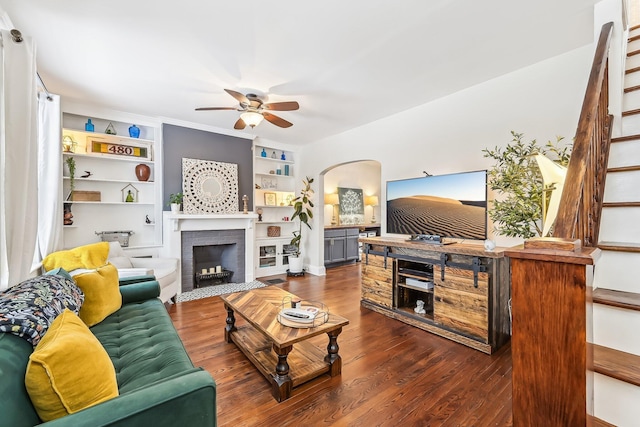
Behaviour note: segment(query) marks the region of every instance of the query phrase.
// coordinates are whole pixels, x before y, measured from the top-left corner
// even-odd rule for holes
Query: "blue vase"
[[[265,149],[263,148],[261,153],[261,157],[267,157],[267,154]]]
[[[284,172],[285,176],[289,176],[289,166],[288,164],[284,166]]]
[[[90,132],[94,132],[94,126],[92,123],[92,119],[91,121],[90,117],[85,125],[85,131]]]
[[[286,160],[286,156],[284,152],[284,150],[281,155],[281,160]]]
[[[139,138],[140,134],[140,130],[135,124],[129,127],[129,133],[130,137],[135,138]]]

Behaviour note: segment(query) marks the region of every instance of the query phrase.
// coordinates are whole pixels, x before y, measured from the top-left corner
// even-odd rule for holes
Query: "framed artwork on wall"
[[[237,213],[239,209],[237,164],[195,159],[182,158],[183,191],[184,195],[183,204],[183,211],[187,214]]]
[[[265,205],[268,206],[276,206],[277,202],[276,193],[270,192],[266,192],[264,193]]]
[[[340,224],[347,225],[364,224],[364,212],[363,189],[344,188],[338,187],[339,211],[339,216]]]

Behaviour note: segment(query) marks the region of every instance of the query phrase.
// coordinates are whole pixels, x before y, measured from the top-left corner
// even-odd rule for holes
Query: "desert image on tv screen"
[[[481,240],[486,238],[486,171],[425,177],[387,182],[387,232],[394,234],[430,234],[444,237]]]

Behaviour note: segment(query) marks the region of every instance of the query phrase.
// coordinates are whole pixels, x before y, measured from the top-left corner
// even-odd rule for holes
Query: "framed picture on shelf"
[[[261,181],[261,185],[263,189],[272,190],[276,190],[277,188],[277,180],[276,178],[266,177],[262,177]]]
[[[265,192],[264,195],[264,201],[266,206],[276,206],[277,204],[277,200],[276,193],[270,192]]]

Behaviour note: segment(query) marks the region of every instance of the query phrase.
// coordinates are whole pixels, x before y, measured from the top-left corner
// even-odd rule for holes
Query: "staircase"
[[[622,137],[612,139],[610,149],[598,246],[603,252],[595,268],[593,299],[593,343],[591,347],[594,357],[594,416],[607,422],[595,425],[640,426],[640,25],[630,29],[627,53],[625,83],[623,99]]]

